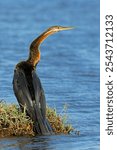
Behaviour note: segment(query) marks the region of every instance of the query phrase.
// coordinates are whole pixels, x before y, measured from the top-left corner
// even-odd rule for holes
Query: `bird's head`
[[[50,35],[60,31],[66,30],[70,30],[74,28],[75,27],[69,27],[57,26],[53,26],[49,28],[45,31],[45,34]]]

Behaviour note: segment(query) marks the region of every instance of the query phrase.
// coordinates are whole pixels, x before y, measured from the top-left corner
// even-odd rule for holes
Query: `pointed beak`
[[[59,31],[68,30],[74,29],[76,27],[59,27]]]

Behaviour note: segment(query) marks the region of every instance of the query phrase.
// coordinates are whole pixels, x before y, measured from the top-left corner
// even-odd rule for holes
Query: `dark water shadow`
[[[72,144],[76,143],[78,136],[80,141],[80,136],[76,135],[55,135],[53,136],[43,136],[27,137],[22,137],[8,138],[4,138],[0,140],[0,150],[14,150],[12,149],[19,150],[28,150],[26,149],[31,150],[55,150],[55,149],[68,147],[69,149],[70,145],[71,144]]]
[[[4,150],[2,149],[7,150],[5,149],[11,150],[15,149],[16,150],[26,150],[24,149],[33,150],[49,150],[53,148],[50,148],[51,136],[36,136],[34,137],[22,137],[8,138],[4,138],[0,140],[0,150]]]

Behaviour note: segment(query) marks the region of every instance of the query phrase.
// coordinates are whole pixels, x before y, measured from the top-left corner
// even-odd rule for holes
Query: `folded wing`
[[[46,103],[44,91],[41,84],[40,80],[36,74],[36,72],[34,71],[32,71],[31,76],[31,81],[27,80],[25,73],[23,70],[18,68],[14,72],[13,84],[13,88],[15,95],[22,110],[23,111],[25,106],[27,114],[33,121],[34,123],[34,128],[35,132],[41,135],[49,135],[53,134],[52,128],[51,127],[47,119],[46,118]],[[29,85],[32,85],[33,87],[31,90],[33,89],[34,96],[30,95],[33,93],[31,92],[30,92],[30,88]],[[33,100],[32,97],[35,97]],[[32,84],[29,83],[32,82]]]

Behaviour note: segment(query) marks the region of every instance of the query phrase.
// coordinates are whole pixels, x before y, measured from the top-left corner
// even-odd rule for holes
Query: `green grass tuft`
[[[49,107],[47,107],[47,118],[49,121],[51,125],[54,130],[55,133],[57,134],[61,134],[62,133],[67,134],[71,132],[69,131],[73,131],[73,129],[72,125],[68,124],[67,122],[67,118],[66,114],[61,115],[63,114],[57,114],[56,109],[53,109]]]
[[[9,105],[4,102],[0,103],[0,137],[13,136],[30,135],[34,135],[33,128],[33,123],[29,117],[27,117],[25,111],[22,113],[19,109],[17,105],[13,104],[9,104]]]

